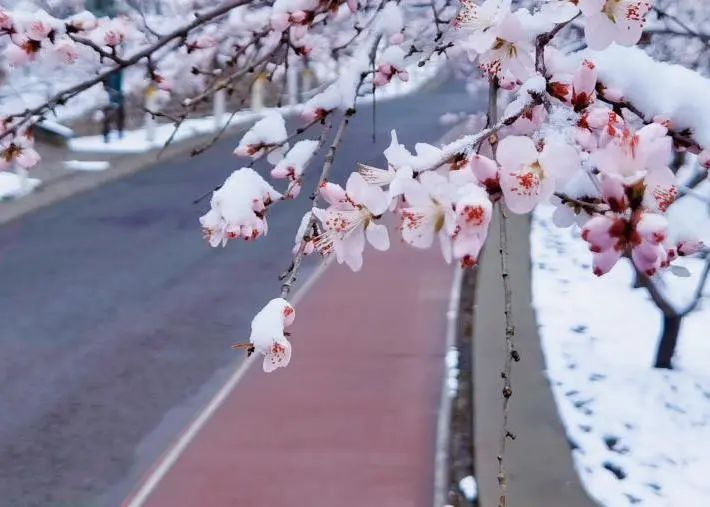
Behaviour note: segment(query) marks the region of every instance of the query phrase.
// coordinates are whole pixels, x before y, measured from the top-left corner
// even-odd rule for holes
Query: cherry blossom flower
[[[454,27],[460,30],[465,37],[462,42],[465,46],[469,47],[477,53],[483,53],[491,49],[499,35],[503,21],[510,13],[511,0],[486,0],[479,6],[472,0],[461,0],[461,8],[454,22]]]
[[[320,189],[320,195],[330,204],[327,209],[314,208],[313,213],[321,223],[324,230],[316,239],[315,244],[321,254],[327,255],[334,251],[338,263],[345,263],[354,271],[359,271],[362,266],[362,256],[365,245],[365,238],[376,249],[384,251],[390,247],[386,226],[374,222],[388,209],[389,201],[387,194],[379,187],[368,184],[360,174],[356,172],[349,176],[345,189],[335,183],[324,183]]]
[[[587,43],[591,49],[596,50],[606,49],[613,41],[625,46],[631,46],[637,43],[640,38],[647,15],[651,9],[652,1],[636,0],[579,0],[578,5],[587,20],[585,27],[585,36]]]
[[[602,173],[619,175],[628,184],[633,183],[644,177],[648,170],[661,169],[666,167],[671,155],[672,147],[672,140],[667,134],[667,127],[657,123],[652,123],[645,126],[635,133],[627,128],[618,135],[611,138],[607,144],[593,153],[590,160]]]
[[[289,302],[282,298],[274,298],[265,305],[252,319],[250,341],[253,347],[253,351],[264,355],[262,366],[264,372],[270,373],[280,367],[285,367],[290,363],[292,352],[292,347],[287,337],[288,333],[283,330],[292,324],[295,318],[295,310]]]
[[[582,238],[590,244],[590,249],[593,253],[593,271],[598,276],[605,274],[613,267],[621,256],[625,254],[630,255],[636,267],[648,276],[653,276],[659,268],[666,264],[667,252],[663,245],[667,234],[667,220],[659,214],[644,212],[634,212],[630,217],[619,215],[611,216],[601,215],[593,217],[587,222],[582,230]]]
[[[389,46],[382,54],[380,58],[380,63],[376,70],[373,83],[377,86],[383,86],[390,82],[393,77],[397,76],[401,81],[405,82],[409,80],[409,75],[404,64],[405,55],[404,50],[398,46]]]
[[[401,222],[400,227],[404,241],[414,247],[423,249],[431,247],[435,237],[438,237],[442,253],[446,261],[450,263],[452,256],[452,239],[456,226],[456,216],[453,205],[456,189],[445,177],[435,172],[428,171],[421,174],[417,180],[411,180],[405,185],[404,194],[407,203],[399,211]]]
[[[491,77],[505,77],[509,74],[518,80],[525,80],[533,73],[534,67],[532,56],[532,47],[519,18],[514,14],[509,14],[502,22],[493,46],[479,56],[479,67]]]
[[[225,246],[230,239],[242,238],[246,240],[252,240],[267,234],[266,209],[270,204],[282,197],[279,193],[257,173],[253,169],[244,167],[233,172],[219,189],[214,191],[211,200],[211,209],[204,215],[200,219],[205,237],[213,247],[220,245]]]
[[[550,198],[554,192],[558,181],[566,181],[580,168],[579,156],[573,147],[560,140],[551,140],[545,144],[542,152],[538,152],[531,138],[520,136],[511,136],[502,140],[499,144],[497,152],[497,160],[501,166],[500,177],[500,185],[502,189],[506,204],[513,213],[526,213],[532,210],[537,204]]]
[[[28,169],[36,165],[40,161],[40,156],[34,148],[33,139],[27,135],[19,135],[12,138],[6,138],[0,142],[0,170],[5,170],[12,167],[14,163],[19,169]]]
[[[71,65],[76,62],[79,58],[79,54],[77,50],[76,44],[72,41],[67,39],[63,39],[57,42],[54,47],[54,51],[57,56],[63,64]]]
[[[403,145],[398,142],[396,131],[392,129],[391,134],[391,143],[384,153],[388,163],[387,169],[383,169],[363,164],[358,164],[358,171],[368,184],[379,186],[388,186],[388,192],[391,203],[395,204],[394,200],[404,193],[405,186],[409,180],[413,179],[413,172],[411,165],[413,158],[411,154]]]
[[[456,216],[456,226],[453,236],[453,254],[455,258],[460,260],[462,267],[471,267],[477,263],[480,251],[486,239],[489,225],[492,217],[492,203],[486,191],[477,185],[470,184],[458,190],[458,196],[454,204]]]

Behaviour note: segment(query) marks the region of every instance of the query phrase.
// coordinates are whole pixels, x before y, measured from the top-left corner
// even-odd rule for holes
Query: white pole
[[[222,128],[223,124],[223,118],[225,111],[226,94],[224,89],[220,89],[215,93],[213,106],[214,124],[214,130],[218,131]]]
[[[263,75],[259,75],[255,80],[252,85],[251,94],[251,107],[253,111],[261,111],[264,107],[263,101],[264,89],[264,83],[265,79]]]
[[[156,136],[156,123],[155,119],[151,113],[146,112],[144,121],[146,136],[146,141],[149,143],[154,143]],[[155,111],[156,103],[155,99],[156,95],[156,89],[151,83],[145,91],[145,107],[150,111]]]
[[[293,60],[288,67],[287,72],[287,97],[289,105],[296,105],[298,102],[298,70],[296,66],[296,60]]]
[[[314,75],[310,68],[306,67],[302,73],[302,92],[305,94],[310,91],[313,87],[313,79]]]

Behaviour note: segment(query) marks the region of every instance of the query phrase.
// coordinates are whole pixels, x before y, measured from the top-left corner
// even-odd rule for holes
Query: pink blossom
[[[588,60],[584,60],[575,74],[572,83],[573,93],[571,101],[575,109],[579,111],[586,108],[593,102],[595,94],[595,90],[597,79],[597,72],[594,63]]]
[[[555,140],[546,143],[542,152],[538,152],[534,144],[530,138],[521,136],[511,136],[502,140],[499,144],[497,152],[497,159],[501,167],[500,176],[500,183],[507,206],[515,213],[526,213],[530,211],[540,202],[545,201],[551,197],[555,190],[556,182],[569,179],[580,167],[579,155],[573,147],[563,142]]]
[[[477,263],[480,251],[485,241],[492,216],[492,203],[486,191],[481,187],[470,184],[458,190],[458,196],[455,202],[456,226],[453,238],[453,254],[456,259],[460,260],[463,267],[470,267]]]
[[[579,0],[579,7],[587,19],[585,30],[585,35],[587,43],[592,50],[603,50],[613,42],[628,46],[636,44],[640,38],[646,19],[652,5],[650,1],[638,0]]]
[[[611,216],[600,215],[592,218],[586,223],[582,230],[582,238],[590,244],[590,249],[594,254],[594,273],[599,276],[608,272],[623,254],[629,254],[637,268],[650,277],[667,262],[667,252],[663,245],[667,234],[667,220],[662,216],[654,213],[642,212],[634,212],[630,216],[615,214]]]
[[[33,19],[25,28],[25,35],[32,40],[40,42],[47,38],[53,30],[53,28],[50,23],[46,20],[42,19]]]
[[[74,63],[79,59],[79,54],[77,50],[76,45],[73,41],[66,39],[62,39],[56,43],[54,47],[54,51],[62,63],[69,65]]]
[[[464,36],[462,42],[464,46],[469,47],[477,53],[484,53],[492,48],[501,30],[501,26],[504,20],[510,13],[511,0],[486,0],[479,6],[472,0],[461,0],[461,8],[454,22],[454,27],[462,32]]]
[[[374,248],[383,251],[389,248],[389,238],[386,226],[374,222],[387,210],[389,203],[388,195],[380,188],[367,183],[359,173],[355,172],[349,176],[345,189],[335,183],[324,183],[320,189],[320,194],[330,204],[327,209],[314,208],[313,213],[321,223],[324,230],[315,240],[315,245],[321,254],[326,255],[334,252],[339,263],[345,262],[353,271],[359,271],[362,266],[362,256],[365,245],[365,237]]]
[[[7,137],[0,142],[0,170],[4,170],[10,168],[15,164],[20,168],[24,169],[28,169],[36,165],[40,161],[40,156],[34,148],[34,144],[32,138],[25,135],[19,135],[12,138]]]
[[[533,73],[534,67],[531,54],[532,48],[519,18],[514,14],[510,14],[504,19],[499,28],[499,32],[491,49],[481,54],[479,58],[479,67],[491,77],[500,77],[509,74],[518,79],[525,80]]]
[[[656,123],[652,123],[634,133],[627,128],[622,131],[620,135],[614,137],[603,147],[592,154],[591,161],[602,172],[608,174],[612,173],[621,176],[626,184],[630,184],[641,179],[648,170],[660,169],[666,166],[670,158],[672,147],[672,142],[665,127]]]
[[[389,46],[380,57],[380,62],[375,73],[374,82],[375,86],[383,86],[391,81],[393,77],[397,76],[401,81],[405,82],[409,80],[409,75],[405,68],[405,54],[403,49],[398,46]]]
[[[500,173],[499,168],[496,162],[482,155],[476,154],[471,157],[469,162],[469,166],[479,182],[484,186],[490,195],[496,195],[501,192],[500,183]]]
[[[443,256],[447,262],[451,262],[452,252],[452,237],[455,232],[456,224],[456,215],[453,204],[456,190],[445,177],[435,172],[428,171],[421,174],[417,180],[411,180],[405,184],[404,193],[406,203],[399,211],[401,219],[400,227],[404,241],[414,247],[422,249],[428,248],[433,244],[434,238],[438,237]]]
[[[292,353],[292,346],[286,336],[284,329],[292,324],[295,318],[295,310],[289,302],[282,298],[275,298],[265,305],[252,320],[250,339],[254,352],[264,355],[262,366],[264,372],[270,373],[280,367],[285,367],[289,364]]]

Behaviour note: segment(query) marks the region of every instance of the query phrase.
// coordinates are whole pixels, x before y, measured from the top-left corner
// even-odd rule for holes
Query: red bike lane
[[[131,507],[264,507],[268,506],[329,507],[428,507],[432,504],[436,423],[444,367],[446,315],[453,270],[443,262],[437,248],[421,252],[396,243],[388,253],[366,250],[363,271],[353,274],[347,267],[333,264],[296,305],[296,321],[291,328],[294,351],[290,366],[270,374],[262,373],[259,357],[163,475],[146,478],[154,483],[123,503]]]

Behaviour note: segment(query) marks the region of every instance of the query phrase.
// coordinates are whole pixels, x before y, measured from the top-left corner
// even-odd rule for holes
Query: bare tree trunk
[[[654,366],[658,368],[673,369],[672,360],[676,347],[683,317],[680,315],[673,315],[669,316],[664,314],[663,319],[662,333],[659,342],[656,354],[656,358]]]

